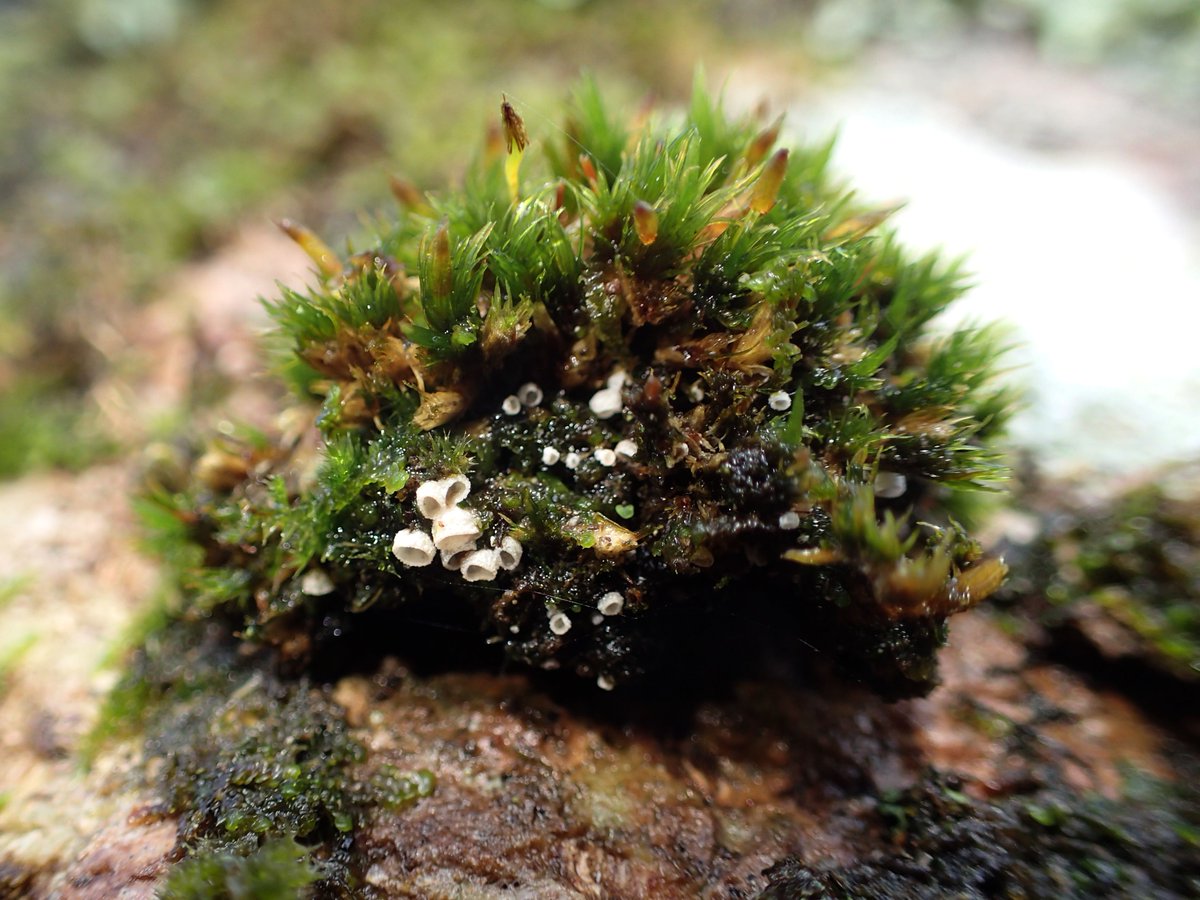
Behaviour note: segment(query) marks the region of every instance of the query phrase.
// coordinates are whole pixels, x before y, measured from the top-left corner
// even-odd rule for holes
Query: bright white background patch
[[[864,195],[882,203],[904,198],[908,203],[893,220],[906,244],[917,249],[944,247],[950,255],[968,254],[967,268],[976,286],[941,319],[944,327],[966,320],[1011,322],[1021,347],[1010,359],[1021,367],[1012,375],[1029,389],[1029,405],[1013,420],[1013,436],[1059,470],[1080,464],[1125,471],[1200,451],[1200,240],[1181,209],[1143,173],[1112,158],[1078,152],[1051,155],[1003,143],[932,104],[865,92],[842,96],[830,104],[842,122],[835,164]]]

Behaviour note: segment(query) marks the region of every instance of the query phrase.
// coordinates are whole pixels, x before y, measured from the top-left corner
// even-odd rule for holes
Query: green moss
[[[1143,482],[1103,502],[1063,498],[1056,509],[1042,509],[1046,525],[1024,562],[1020,590],[1040,620],[1054,631],[1077,628],[1089,619],[1100,619],[1121,635],[1119,655],[1133,657],[1174,678],[1190,682],[1200,679],[1200,479],[1196,465],[1180,465],[1150,474]]]
[[[423,771],[412,774],[366,766],[366,750],[350,733],[342,712],[325,690],[305,680],[286,680],[276,674],[270,653],[241,654],[227,627],[219,623],[195,624],[174,620],[151,634],[109,699],[89,746],[93,752],[100,742],[115,734],[143,733],[150,786],[162,797],[155,813],[177,821],[177,852],[194,860],[171,877],[167,896],[258,896],[241,893],[278,875],[302,884],[315,883],[323,895],[347,896],[358,884],[353,852],[355,827],[365,808],[400,808],[433,792],[434,776]]]
[[[652,666],[658,644],[698,630],[721,605],[709,585],[741,585],[786,632],[827,649],[845,674],[895,696],[922,692],[935,682],[934,651],[944,639],[944,619],[994,591],[1004,573],[946,514],[945,499],[958,488],[992,488],[1004,473],[990,442],[1001,427],[1010,397],[989,379],[1000,347],[993,332],[971,329],[933,340],[924,327],[963,290],[958,265],[908,257],[882,225],[888,213],[861,208],[824,173],[830,147],[774,149],[778,129],[728,117],[699,84],[687,116],[626,129],[586,84],[561,136],[551,138],[542,164],[515,111],[504,106],[510,149],[485,152],[457,192],[404,203],[394,222],[383,222],[375,245],[342,261],[315,234],[291,223],[285,226],[318,263],[319,284],[267,303],[289,354],[281,366],[302,399],[314,403],[321,445],[300,430],[275,442],[221,440],[197,461],[194,483],[156,499],[169,553],[181,561],[191,611],[240,614],[248,635],[289,644],[337,610],[385,612],[433,595],[456,622],[466,609],[517,660],[623,683]],[[457,473],[470,481],[469,506],[485,549],[515,538],[526,548],[523,563],[486,584],[464,581],[441,566],[408,567],[390,549],[397,532],[430,529],[415,500],[421,484]],[[599,598],[616,590],[627,600],[620,617],[593,617]]]
[[[1033,897],[1088,898],[1100,896],[1181,898],[1194,896],[1200,888],[1200,855],[1195,837],[1200,817],[1200,801],[1193,783],[1166,784],[1142,778],[1130,783],[1121,801],[1070,793],[1055,785],[989,802],[971,799],[954,777],[934,772],[913,788],[881,797],[877,807],[878,823],[895,847],[871,860],[841,868],[815,868],[790,859],[768,870],[770,885],[760,896],[765,900],[830,897],[883,898],[914,897]]]
[[[169,697],[190,695],[198,688],[185,680],[192,677],[192,669],[179,670],[173,679],[154,674],[164,656],[175,651],[174,641],[168,639],[174,632],[169,630],[172,620],[170,594],[162,593],[153,600],[107,648],[99,669],[123,668],[122,676],[105,696],[95,723],[81,741],[79,755],[81,765],[89,768],[98,753],[110,741],[141,735],[146,725],[149,714]],[[131,669],[125,668],[131,659],[135,662]],[[208,682],[199,682],[202,689]]]
[[[282,839],[267,842],[247,856],[215,853],[188,859],[174,868],[158,896],[163,900],[292,900],[310,895],[308,890],[321,876],[309,857],[308,849],[290,840]]]

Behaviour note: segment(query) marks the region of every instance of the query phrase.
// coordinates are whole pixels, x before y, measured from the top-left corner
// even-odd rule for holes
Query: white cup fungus
[[[431,564],[436,554],[434,543],[429,534],[417,529],[402,529],[395,535],[392,551],[394,556],[404,565],[410,567],[421,567]]]

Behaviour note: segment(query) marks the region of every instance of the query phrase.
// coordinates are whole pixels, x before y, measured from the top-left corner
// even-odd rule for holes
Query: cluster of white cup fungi
[[[501,409],[507,416],[514,416],[520,413],[522,409],[539,406],[544,398],[543,390],[535,383],[529,382],[521,386],[515,394],[507,396],[502,402]]]
[[[459,572],[463,579],[469,582],[493,580],[499,571],[514,569],[519,563],[523,552],[520,542],[510,535],[503,537],[495,547],[478,548],[478,541],[483,536],[478,513],[459,505],[470,494],[470,483],[464,475],[457,474],[438,480],[425,482],[418,487],[416,497],[418,512],[432,523],[430,533],[417,528],[404,528],[396,534],[393,544],[393,553],[402,564],[409,567],[427,567],[438,555],[445,569]]]
[[[612,467],[616,465],[620,457],[632,458],[636,456],[638,451],[638,446],[635,441],[628,439],[621,439],[613,448],[603,447],[596,448],[592,453],[597,462],[604,467]],[[582,452],[571,450],[564,454],[555,446],[549,445],[542,448],[542,463],[547,466],[554,466],[561,460],[568,469],[575,470],[583,463],[588,451]]]

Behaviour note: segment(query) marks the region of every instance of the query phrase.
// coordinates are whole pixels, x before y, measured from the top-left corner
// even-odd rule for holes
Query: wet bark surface
[[[343,680],[336,692],[371,749],[370,762],[425,767],[439,775],[436,794],[409,811],[371,815],[360,838],[368,882],[391,896],[497,896],[752,897],[768,885],[763,870],[787,855],[821,867],[863,860],[888,846],[888,836],[872,825],[877,797],[918,781],[929,767],[962,774],[964,790],[981,800],[1008,794],[1025,784],[1056,779],[1070,790],[1117,796],[1125,764],[1170,778],[1169,737],[1119,697],[1094,691],[1069,671],[1027,663],[1024,652],[985,613],[959,617],[944,661],[945,685],[927,699],[887,704],[864,692],[759,682],[735,685],[725,697],[656,708],[619,696],[567,706],[521,676],[449,675],[414,677],[395,661],[384,675]],[[1025,729],[1038,751],[1023,752],[997,734],[997,729]]]

